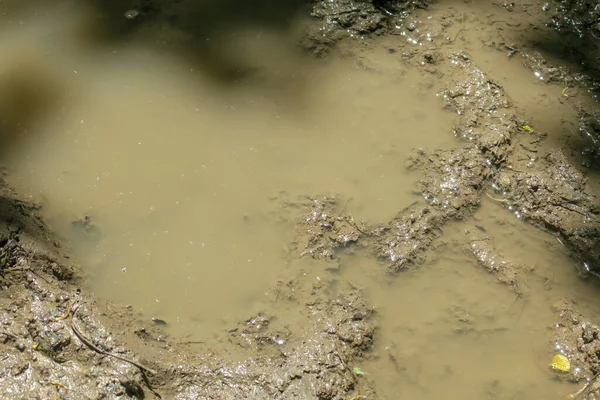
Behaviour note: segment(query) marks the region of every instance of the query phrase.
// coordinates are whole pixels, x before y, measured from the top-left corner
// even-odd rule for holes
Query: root
[[[63,384],[59,382],[55,381],[49,381],[48,383],[62,388],[68,391],[71,390],[70,388]]]
[[[137,367],[144,372],[147,372],[151,374],[156,375],[158,372],[137,362],[121,356],[103,350],[94,344],[82,334],[80,330],[77,327],[73,319],[73,318],[76,313],[78,306],[77,306],[71,315],[70,321],[71,323],[71,328],[75,335],[86,345],[91,349],[97,353],[112,357],[131,364]]]
[[[60,315],[62,316],[56,317],[51,319],[51,322],[57,322],[65,319],[68,318],[71,313],[72,309],[72,303],[67,309],[65,313],[66,314]]]

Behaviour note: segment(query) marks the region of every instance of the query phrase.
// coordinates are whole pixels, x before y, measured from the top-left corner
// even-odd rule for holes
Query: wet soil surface
[[[14,398],[173,398],[376,399],[374,383],[355,365],[368,353],[377,337],[373,310],[356,287],[333,284],[340,250],[362,248],[380,260],[383,272],[392,273],[427,263],[436,254],[445,226],[453,221],[470,219],[485,197],[501,204],[518,217],[555,236],[580,266],[582,275],[600,275],[600,205],[585,173],[597,165],[600,124],[594,101],[578,104],[578,128],[585,144],[576,157],[545,144],[546,135],[534,128],[505,92],[501,82],[495,82],[472,61],[469,53],[447,45],[455,43],[446,30],[455,22],[450,15],[443,24],[425,19],[412,21],[410,16],[427,7],[427,2],[311,2],[314,20],[303,44],[321,57],[342,39],[391,34],[407,36],[407,43],[389,51],[446,83],[441,96],[445,108],[461,116],[455,126],[448,129],[457,139],[454,149],[416,149],[405,168],[422,170],[425,176],[415,188],[423,198],[399,213],[391,222],[373,226],[346,212],[343,199],[330,196],[286,200],[285,205],[298,225],[292,243],[292,258],[315,258],[315,269],[298,273],[297,278],[274,285],[273,315],[253,315],[235,325],[220,339],[245,356],[239,361],[200,342],[188,342],[170,338],[162,329],[163,321],[140,322],[129,308],[102,303],[78,289],[79,272],[37,216],[37,207],[22,200],[0,181],[2,220],[0,228],[0,333],[1,345],[0,391]],[[563,376],[575,381],[591,380],[583,395],[591,395],[597,388],[593,379],[600,370],[600,328],[565,303],[557,306],[556,342],[548,347],[558,346],[576,367]],[[496,250],[493,238],[482,231],[466,232],[461,245],[479,264],[520,295],[523,284],[518,280],[525,267]],[[523,45],[499,44],[500,51],[520,52],[526,66],[547,77],[547,81],[566,85],[565,100],[571,88],[579,87],[594,94],[598,85],[592,76],[555,66]],[[579,34],[597,34],[597,10],[580,1],[574,11],[565,11],[564,2],[554,2],[551,21],[557,29],[573,29]],[[90,220],[85,218],[73,224],[88,234],[95,232]],[[299,324],[290,325],[277,315],[292,314]],[[539,7],[537,22],[543,23],[548,8]],[[363,43],[340,46],[351,56],[353,47]]]

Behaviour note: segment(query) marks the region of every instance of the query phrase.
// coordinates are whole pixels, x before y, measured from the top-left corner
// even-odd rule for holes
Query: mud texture
[[[475,209],[484,193],[508,208],[518,217],[556,235],[575,257],[581,260],[583,271],[597,271],[600,266],[599,240],[600,236],[600,217],[598,211],[598,200],[581,172],[568,162],[560,150],[540,151],[534,149],[545,136],[524,129],[525,124],[500,85],[492,81],[473,65],[467,53],[449,54],[446,61],[452,63],[456,80],[443,94],[446,106],[461,116],[459,123],[454,128],[455,135],[464,143],[464,147],[452,151],[440,150],[432,157],[426,151],[420,152],[424,159],[415,164],[425,169],[427,179],[421,183],[421,191],[432,209],[434,217],[428,217],[422,229],[427,233],[423,241],[415,243],[399,252],[392,250],[398,242],[405,241],[416,228],[408,228],[413,212],[408,210],[387,230],[395,233],[384,237],[381,250],[384,256],[389,256],[394,270],[415,258],[411,253],[423,251],[432,241],[432,233],[448,220],[465,218]]]

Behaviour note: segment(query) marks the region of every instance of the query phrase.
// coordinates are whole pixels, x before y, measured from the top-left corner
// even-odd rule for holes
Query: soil
[[[129,307],[104,303],[78,289],[81,274],[39,217],[37,206],[23,200],[0,180],[0,332],[1,344],[0,391],[14,398],[65,399],[101,398],[346,399],[377,398],[372,380],[355,367],[377,339],[374,312],[355,287],[334,287],[331,279],[340,249],[362,246],[378,258],[390,274],[427,263],[440,245],[444,226],[452,221],[470,219],[485,196],[501,203],[518,217],[556,236],[581,267],[581,274],[600,275],[600,204],[585,175],[563,149],[548,147],[545,135],[531,127],[501,86],[478,68],[466,51],[455,51],[446,30],[454,21],[449,17],[445,25],[425,19],[416,22],[409,17],[428,5],[425,1],[388,2],[372,1],[311,1],[313,21],[301,44],[321,57],[344,40],[362,39],[365,44],[372,35],[431,33],[428,40],[389,51],[446,83],[441,96],[447,109],[461,116],[449,132],[457,137],[454,149],[417,149],[405,167],[424,171],[424,177],[415,189],[424,196],[387,223],[373,227],[346,212],[343,200],[336,197],[311,197],[282,203],[297,217],[297,230],[292,241],[293,257],[313,257],[333,267],[298,274],[297,279],[274,286],[276,297],[273,315],[255,315],[237,324],[222,338],[247,357],[236,362],[223,350],[210,349],[203,343],[178,341],[166,335],[159,320],[152,324],[138,320]],[[599,328],[564,304],[557,306],[556,340],[577,366],[568,376],[573,380],[590,379],[600,371]],[[463,247],[488,271],[520,295],[519,277],[525,267],[496,251],[493,238],[481,232],[465,232]],[[494,44],[501,51],[520,55],[527,66],[568,89],[577,87],[595,93],[600,86],[592,74],[557,67],[526,45]],[[598,35],[597,8],[588,8],[589,2],[578,2],[574,11],[567,12],[563,2],[553,2],[550,21],[556,29],[571,29],[580,35]],[[584,141],[583,168],[593,170],[600,154],[600,120],[593,103],[579,104],[579,130]],[[298,326],[283,325],[277,317],[277,310],[297,315]],[[95,234],[91,219],[85,218],[73,224],[88,234]],[[539,10],[538,21],[547,21],[546,10]]]

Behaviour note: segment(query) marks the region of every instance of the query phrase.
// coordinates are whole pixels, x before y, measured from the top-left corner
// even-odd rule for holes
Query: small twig
[[[156,371],[128,358],[105,351],[98,347],[85,337],[77,327],[73,319],[78,307],[77,306],[71,315],[70,323],[71,321],[71,328],[77,337],[86,345],[95,352],[112,357],[131,364],[137,367],[143,371],[156,375],[157,373]]]
[[[585,393],[586,394],[590,392],[593,387],[589,387],[598,380],[600,376],[600,372],[599,374],[597,374],[582,387],[582,388],[575,392],[570,394],[565,395],[564,397],[568,399],[575,399]]]
[[[464,31],[464,28],[461,28],[456,34],[454,38],[451,43],[455,43],[460,33]]]
[[[14,335],[7,332],[1,331],[0,330],[0,335],[4,335],[8,338],[10,338],[14,340],[18,339],[17,336]]]
[[[504,203],[508,203],[510,201],[507,199],[502,199],[496,198],[492,196],[486,192],[484,193],[491,199],[495,201]]]
[[[184,340],[179,343],[183,345],[192,344],[203,344],[206,342],[204,341],[200,341],[188,340]]]
[[[49,381],[48,383],[52,384],[53,385],[61,387],[66,390],[71,390],[70,388],[63,384],[59,382],[55,381]]]

